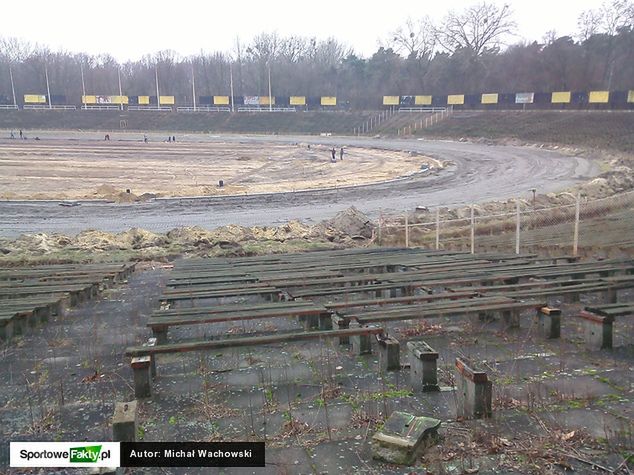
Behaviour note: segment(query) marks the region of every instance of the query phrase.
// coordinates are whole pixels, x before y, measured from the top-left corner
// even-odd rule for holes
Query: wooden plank
[[[140,346],[127,348],[125,355],[129,357],[138,357],[157,354],[215,350],[226,348],[261,345],[328,338],[345,337],[368,334],[380,334],[384,333],[384,329],[380,327],[361,327],[348,329],[294,333],[278,335],[274,335],[234,338],[218,340],[211,340],[161,345],[153,347],[148,347]]]
[[[270,318],[285,318],[302,315],[318,315],[327,311],[324,307],[316,306],[301,306],[284,309],[256,310],[248,312],[229,312],[210,314],[205,314],[181,316],[168,318],[151,318],[146,326],[150,327],[162,327],[214,323],[236,321],[241,321]]]
[[[370,317],[359,315],[358,322],[364,324],[397,321],[435,318],[448,315],[458,316],[472,314],[481,312],[492,311],[519,310],[533,308],[539,308],[545,306],[545,302],[535,301],[530,301],[526,302],[520,302],[499,304],[487,305],[477,305],[459,308],[449,308],[433,310],[427,313],[415,313],[409,314],[405,313],[389,316],[383,316],[379,315]]]

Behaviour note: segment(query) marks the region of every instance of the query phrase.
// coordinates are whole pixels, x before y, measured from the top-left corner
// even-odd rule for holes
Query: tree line
[[[583,12],[579,17],[577,31],[572,35],[560,36],[551,31],[539,41],[512,43],[518,27],[509,6],[483,2],[459,11],[451,11],[438,23],[428,17],[410,19],[381,42],[376,52],[367,58],[355,53],[353,48],[334,38],[322,39],[262,33],[245,45],[237,38],[231,51],[206,53],[184,57],[170,50],[148,54],[139,60],[120,63],[109,54],[91,55],[51,49],[14,38],[0,38],[0,100],[12,102],[11,72],[19,102],[23,94],[46,94],[47,73],[52,95],[65,96],[67,103],[80,104],[82,91],[82,70],[87,94],[118,95],[120,77],[124,96],[151,95],[156,92],[155,77],[158,71],[161,95],[174,95],[178,104],[192,103],[192,77],[198,96],[229,95],[232,76],[235,95],[268,95],[270,73],[273,96],[315,96],[332,95],[354,108],[376,108],[384,95],[475,93],[484,92],[532,92],[566,90],[625,90],[634,88],[634,0],[609,0],[599,8]]]

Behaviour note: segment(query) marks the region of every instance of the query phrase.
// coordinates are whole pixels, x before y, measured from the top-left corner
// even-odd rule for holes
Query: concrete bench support
[[[0,341],[9,342],[13,336],[14,327],[14,323],[12,318],[3,318],[0,322]]]
[[[150,373],[152,378],[155,378],[157,373],[156,370],[156,360],[154,355],[150,355]],[[157,342],[157,338],[149,338],[147,342],[142,345],[145,347],[152,347],[156,346]]]
[[[520,314],[519,310],[507,310],[502,312],[503,319],[506,324],[508,328],[520,328]]]
[[[457,371],[456,382],[457,414],[459,418],[482,418],[491,417],[492,413],[492,383],[489,381],[485,372],[477,370],[470,361],[464,358],[457,358],[455,363]]]
[[[349,320],[341,317],[337,315],[332,315],[331,319],[332,323],[332,327],[334,330],[349,329]],[[338,340],[339,345],[349,344],[349,337],[339,337],[335,339]]]
[[[392,337],[379,335],[381,336],[377,336],[381,367],[382,371],[397,371],[401,369],[400,360],[400,345],[399,341]]]
[[[366,354],[371,354],[371,334],[366,334],[364,335],[354,335],[349,337],[352,347],[353,353],[358,356]],[[357,322],[352,322],[349,324],[349,328],[359,328],[360,324]]]
[[[407,342],[410,367],[410,383],[414,391],[430,392],[439,391],[437,372],[437,361],[439,356],[437,352],[431,348],[428,344],[423,341]]]
[[[545,338],[552,339],[560,338],[561,320],[561,310],[559,309],[548,307],[543,307],[538,309],[537,308],[536,320],[539,334]]]
[[[609,304],[613,304],[618,303],[618,300],[617,289],[609,289],[605,291],[604,298],[605,303]]]
[[[331,314],[327,312],[323,313],[318,316],[318,326],[319,330],[331,330],[333,329],[333,325],[332,321]]]
[[[136,442],[137,426],[137,400],[129,402],[124,402],[116,403],[113,418],[112,431],[113,429],[113,442]]]
[[[151,356],[140,356],[132,359],[131,366],[133,370],[134,380],[135,398],[138,399],[147,398],[151,397]]]
[[[318,315],[301,315],[298,320],[302,323],[304,331],[315,330],[319,328],[320,322]]]
[[[582,320],[585,343],[588,348],[597,350],[600,349],[611,349],[613,342],[613,317],[596,315],[596,314],[584,310],[580,312],[579,316]]]
[[[168,327],[166,326],[153,326],[152,328],[153,336],[156,340],[156,343],[160,345],[162,344],[166,344],[168,341],[167,335],[168,333]]]

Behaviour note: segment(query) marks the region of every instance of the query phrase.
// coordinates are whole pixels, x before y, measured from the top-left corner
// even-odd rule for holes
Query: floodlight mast
[[[10,75],[11,85],[13,100],[14,106],[17,110],[17,103],[13,76],[11,66],[9,69]]]
[[[157,110],[160,110],[160,96],[159,89],[158,70],[158,63],[155,67],[155,76],[156,84],[157,104]]]
[[[123,111],[123,105],[122,86],[121,81],[120,68],[118,68],[118,80],[119,92],[119,96],[120,110]]]
[[[230,88],[231,112],[234,112],[234,88],[232,70],[232,64],[230,61]]]
[[[82,101],[84,109],[87,109],[86,93],[84,75],[83,69],[83,65],[81,63],[80,65],[81,80],[82,86],[82,93],[83,93],[82,97]]]
[[[192,69],[191,67],[192,73],[192,84],[193,104],[193,111],[196,112],[196,99],[195,82],[195,78],[193,62],[192,63]]]
[[[48,97],[49,109],[52,109],[52,100],[50,92],[49,78],[48,75],[47,66],[45,63],[45,74],[47,90]]]

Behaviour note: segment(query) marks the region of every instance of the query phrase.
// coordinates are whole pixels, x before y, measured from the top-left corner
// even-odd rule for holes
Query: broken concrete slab
[[[438,441],[438,429],[441,424],[441,420],[423,416],[415,416],[406,412],[394,411],[387,420],[382,430],[375,433],[372,439],[372,458],[390,463],[405,465],[413,464],[422,451]]]

